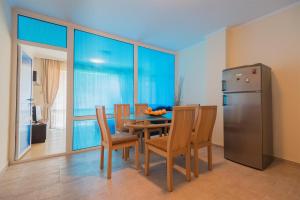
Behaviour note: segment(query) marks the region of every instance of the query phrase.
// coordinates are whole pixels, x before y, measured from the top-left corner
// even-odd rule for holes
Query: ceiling
[[[279,9],[299,1],[300,0],[83,0],[7,0],[11,6],[15,6],[23,8],[46,15],[69,21],[81,25],[120,36],[171,50],[179,50],[202,40],[206,35],[228,26],[237,25],[262,16]]]

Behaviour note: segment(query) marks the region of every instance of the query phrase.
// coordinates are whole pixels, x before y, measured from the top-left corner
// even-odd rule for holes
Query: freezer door
[[[224,103],[224,152],[225,158],[254,168],[261,169],[262,167],[262,134],[261,97],[261,93],[251,92],[253,93],[238,93],[224,94],[224,99],[227,99]]]
[[[222,88],[223,92],[231,92],[252,91],[260,91],[261,89],[261,66],[259,65],[253,65],[253,66],[237,68],[233,69],[225,70],[223,71]]]

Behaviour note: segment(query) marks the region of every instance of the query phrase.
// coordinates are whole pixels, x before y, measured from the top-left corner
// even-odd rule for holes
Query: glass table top
[[[145,113],[145,115],[141,115],[137,116],[134,114],[130,114],[130,116],[121,118],[124,120],[128,120],[132,121],[136,120],[137,121],[159,121],[168,120],[172,120],[172,112],[167,112],[166,114],[159,116],[146,115]]]

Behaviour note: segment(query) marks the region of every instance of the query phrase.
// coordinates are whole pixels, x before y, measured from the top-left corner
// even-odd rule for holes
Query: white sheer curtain
[[[51,108],[51,115],[50,128],[57,129],[65,129],[66,125],[66,97],[67,93],[66,86],[66,72],[65,70],[61,70],[60,75],[59,86],[57,94],[53,104]]]

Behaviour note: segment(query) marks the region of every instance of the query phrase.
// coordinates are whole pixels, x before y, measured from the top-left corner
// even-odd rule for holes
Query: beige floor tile
[[[47,134],[45,143],[42,143],[32,144],[31,148],[21,159],[21,160],[25,160],[39,158],[50,155],[58,154],[63,153],[66,151],[66,130],[54,129],[47,129]]]
[[[231,199],[242,200],[255,199],[274,200],[279,199],[300,200],[300,165],[282,160],[275,160],[269,168],[263,171],[257,170],[234,163],[223,158],[223,149],[219,147],[213,147],[213,170],[208,172],[207,165],[207,158],[205,149],[200,151],[200,174],[198,178],[192,176],[192,180],[188,183],[185,179],[184,168],[184,160],[182,156],[175,159],[174,176],[174,192],[168,193],[166,185],[166,165],[165,160],[155,155],[151,155],[150,176],[144,176],[143,159],[142,153],[140,159],[142,166],[138,172],[134,167],[134,162],[132,154],[130,161],[123,161],[121,157],[121,151],[113,152],[113,171],[111,180],[106,180],[106,168],[102,172],[99,168],[99,152],[95,151],[87,152],[70,156],[58,157],[45,160],[37,161],[11,166],[0,176],[0,199],[7,200],[14,199],[46,200],[44,199],[63,200],[98,200],[100,199],[145,200],[149,199],[154,200],[188,200],[209,199],[216,200],[220,199],[224,200]]]

